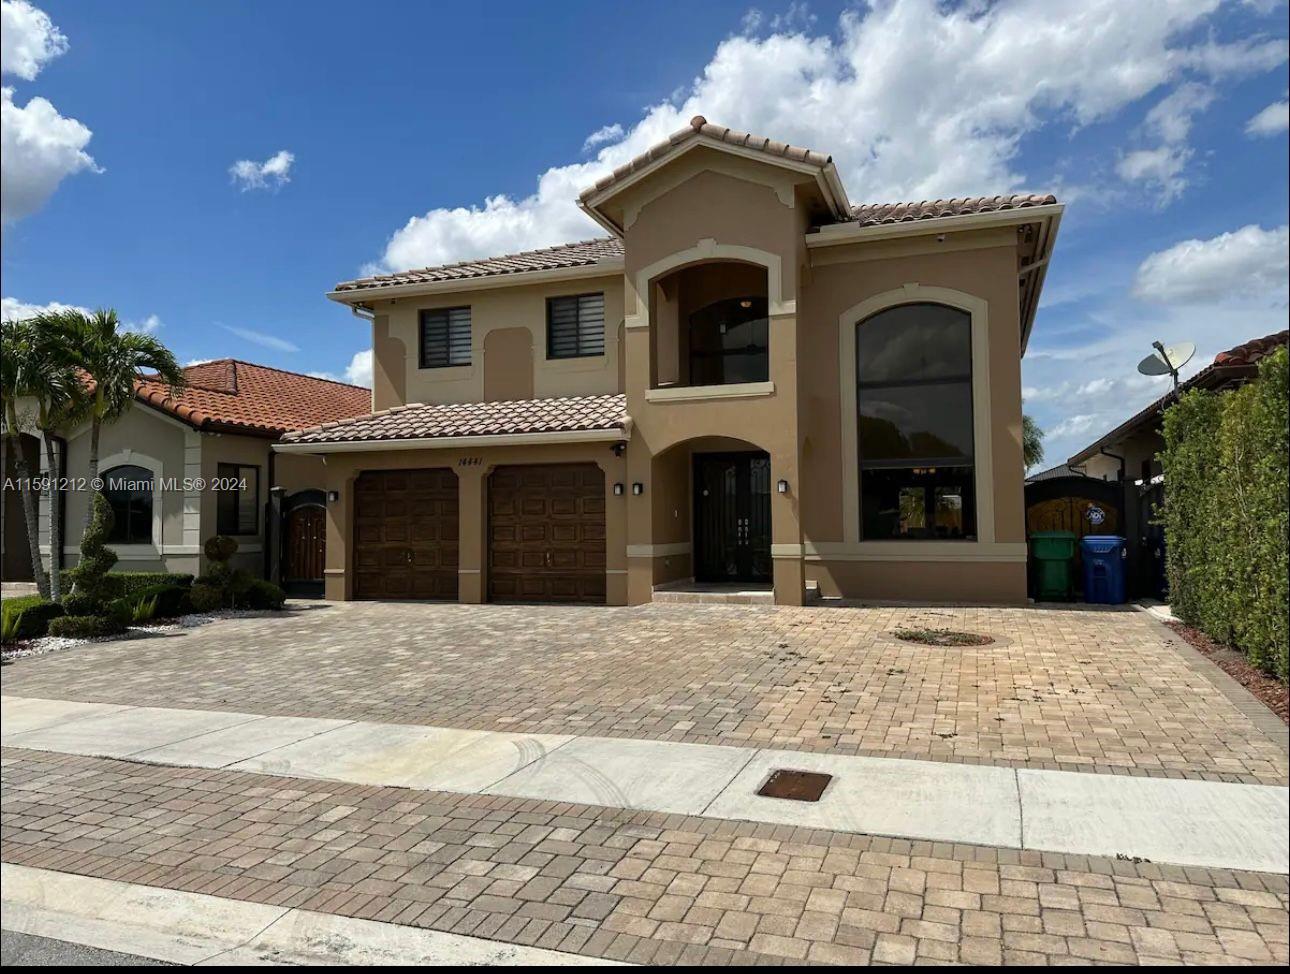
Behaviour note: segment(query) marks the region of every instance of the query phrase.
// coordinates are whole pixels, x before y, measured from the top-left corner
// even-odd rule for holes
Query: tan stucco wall
[[[492,366],[500,374],[488,379],[490,334],[499,330],[525,329],[530,333],[532,370],[530,395],[538,398],[615,393],[619,391],[619,327],[623,319],[623,282],[619,274],[602,277],[508,287],[496,287],[374,302],[374,400],[377,410],[412,402],[441,403],[486,401],[489,387],[504,390],[525,387],[516,375],[518,355],[513,347],[493,354]],[[546,300],[550,297],[598,292],[605,294],[605,354],[597,357],[557,360],[546,359]],[[470,306],[472,323],[472,360],[469,366],[429,369],[418,368],[419,314],[420,310]]]
[[[526,327],[491,329],[484,338],[484,386],[483,397],[486,402],[530,399],[534,397],[534,381],[535,359],[532,332]]]
[[[329,455],[325,470],[325,490],[338,492],[338,499],[327,504],[327,545],[325,590],[327,599],[344,600],[353,597],[353,554],[352,543],[354,483],[362,471],[448,467],[457,474],[459,487],[459,601],[473,603],[484,602],[487,585],[486,573],[487,487],[489,474],[500,465],[596,462],[605,474],[606,528],[606,598],[609,605],[621,605],[627,602],[626,557],[626,514],[629,504],[649,503],[645,498],[613,494],[614,483],[625,483],[627,460],[615,455],[612,442],[584,444],[494,447],[465,449],[398,450],[375,453],[337,453]]]

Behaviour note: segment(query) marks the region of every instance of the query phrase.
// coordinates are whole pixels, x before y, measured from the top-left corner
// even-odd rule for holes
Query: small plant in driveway
[[[992,637],[981,634],[943,629],[922,628],[918,629],[902,629],[894,630],[893,635],[900,640],[925,645],[947,647],[966,647],[986,645],[994,642]]]

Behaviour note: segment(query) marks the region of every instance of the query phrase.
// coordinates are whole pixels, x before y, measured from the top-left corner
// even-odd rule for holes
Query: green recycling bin
[[[1035,598],[1041,601],[1074,600],[1074,564],[1078,539],[1076,533],[1065,531],[1045,531],[1032,533],[1029,538],[1033,571]]]

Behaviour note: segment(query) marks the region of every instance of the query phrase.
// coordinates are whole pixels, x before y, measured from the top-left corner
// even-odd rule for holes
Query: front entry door
[[[765,453],[700,454],[695,456],[695,578],[703,582],[768,582],[771,578],[770,537],[770,460]]]

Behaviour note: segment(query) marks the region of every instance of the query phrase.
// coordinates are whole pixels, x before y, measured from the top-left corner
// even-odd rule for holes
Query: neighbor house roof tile
[[[627,432],[626,396],[619,394],[609,395],[434,405],[412,404],[342,421],[329,423],[283,436],[284,442],[301,443],[325,443],[398,440],[584,431],[597,430]]]
[[[137,399],[200,429],[215,429],[268,437],[371,412],[370,389],[232,359],[221,359],[184,368],[188,383],[177,389],[148,377],[134,384]]]

